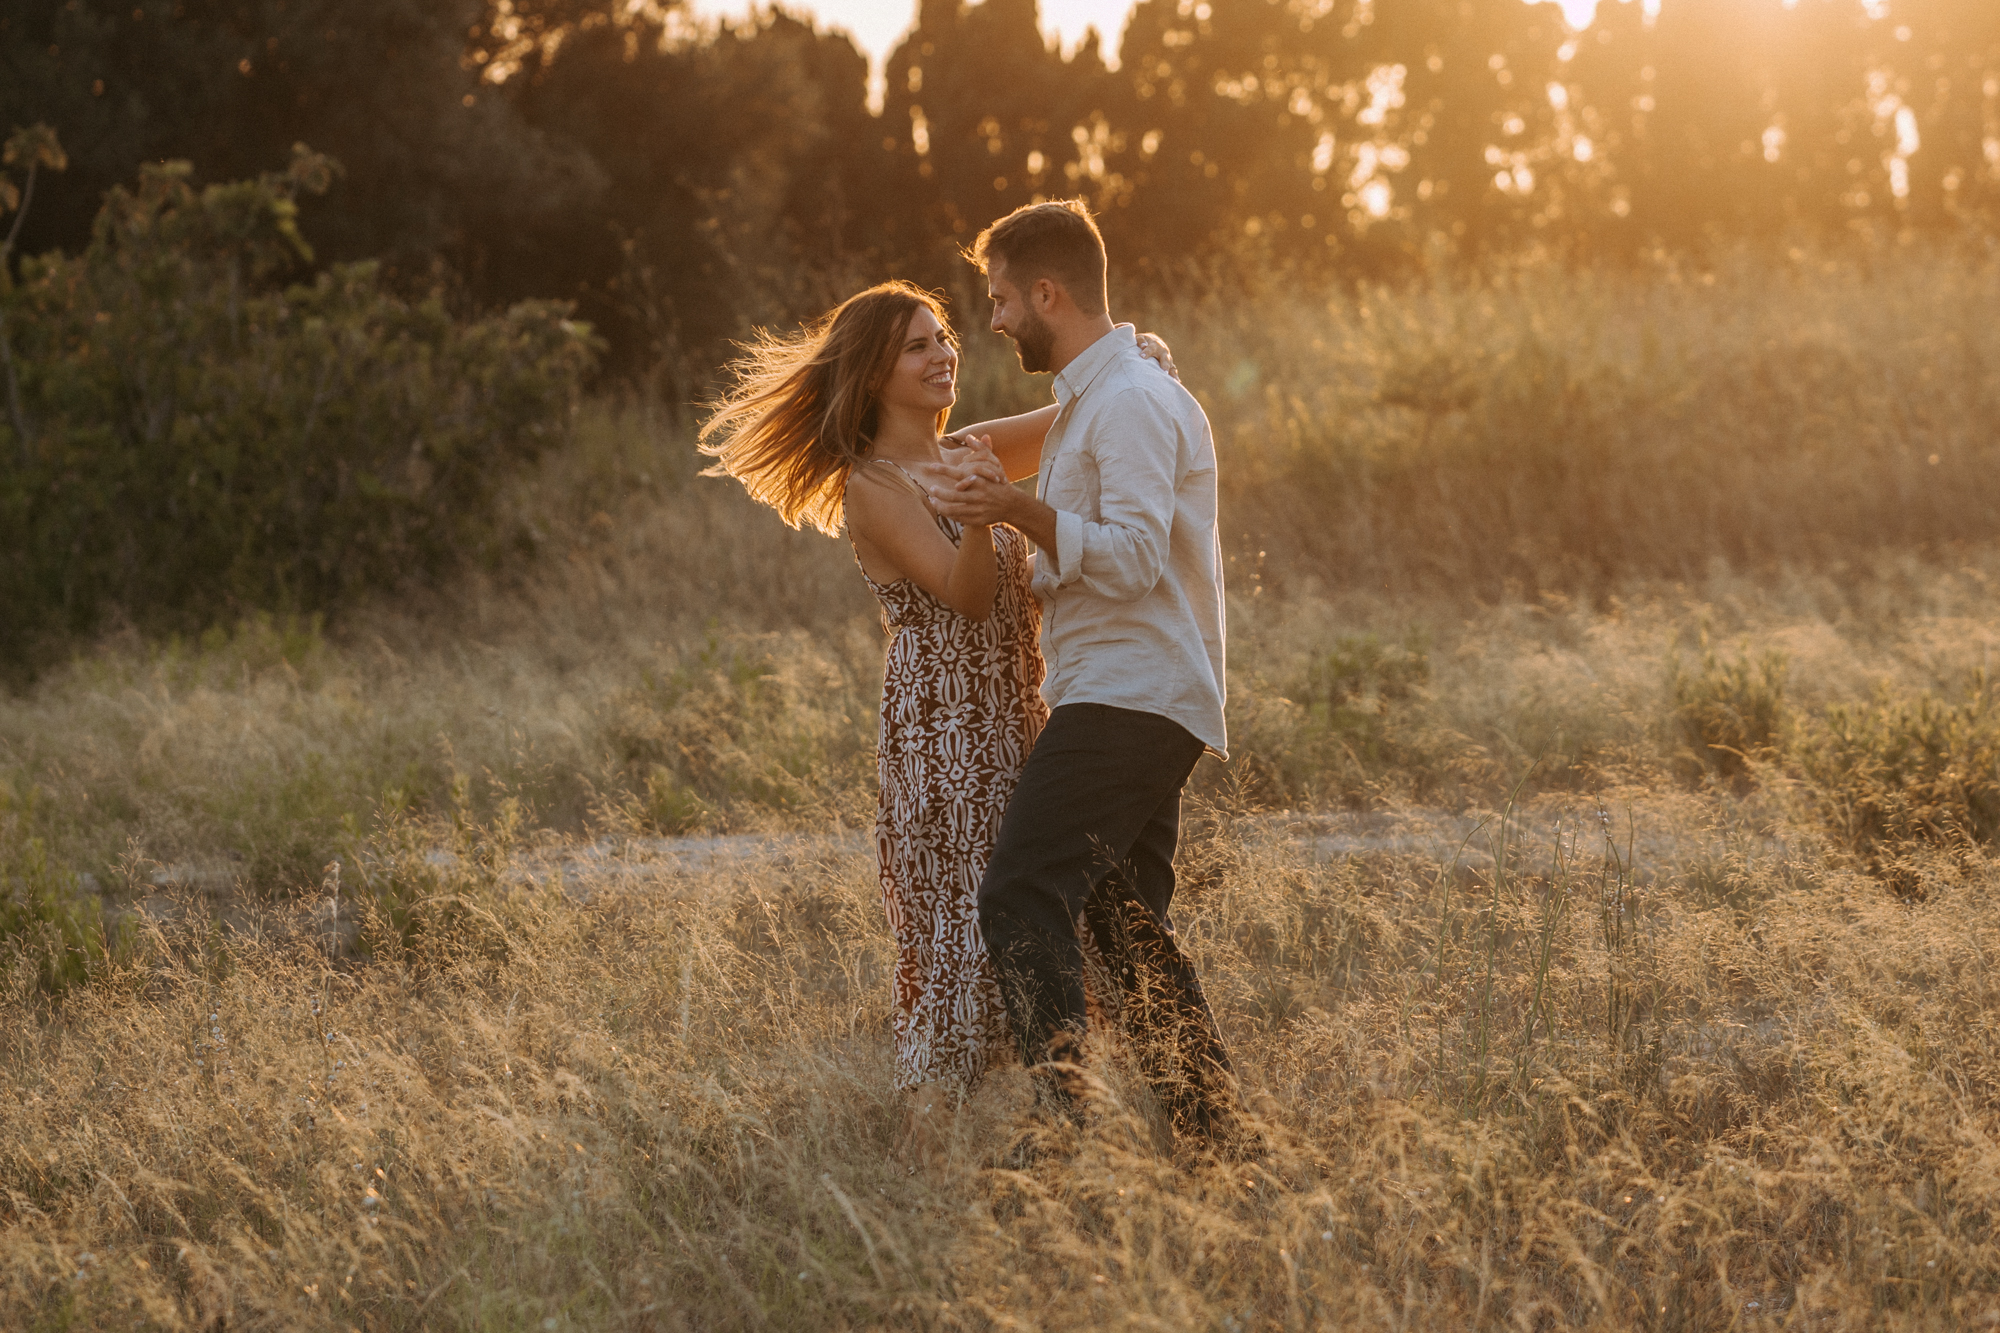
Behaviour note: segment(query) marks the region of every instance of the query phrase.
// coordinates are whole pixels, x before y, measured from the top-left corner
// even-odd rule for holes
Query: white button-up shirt
[[[1033,587],[1043,609],[1044,695],[1050,706],[1093,702],[1166,716],[1225,758],[1225,618],[1217,511],[1216,457],[1209,421],[1193,396],[1137,351],[1133,327],[1119,324],[1055,375],[1054,390],[1061,407],[1042,448],[1036,494],[1057,512],[1055,550],[1038,552]]]

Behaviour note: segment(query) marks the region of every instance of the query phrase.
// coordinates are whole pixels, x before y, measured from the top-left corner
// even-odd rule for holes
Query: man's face
[[[995,261],[988,269],[989,296],[993,303],[991,328],[1015,341],[1022,369],[1030,373],[1041,373],[1052,369],[1055,331],[1032,307],[1029,294],[1022,291],[1007,277],[1004,264]]]

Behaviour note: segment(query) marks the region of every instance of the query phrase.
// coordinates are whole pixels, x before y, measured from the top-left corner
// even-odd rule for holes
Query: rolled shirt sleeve
[[[1067,510],[1057,509],[1056,582],[1059,587],[1081,582],[1092,592],[1115,601],[1135,601],[1148,595],[1158,583],[1168,561],[1179,474],[1178,429],[1173,419],[1151,395],[1129,389],[1117,395],[1097,419],[1101,424],[1084,443],[1098,478],[1097,519],[1091,520]]]
[[[1082,516],[1071,511],[1057,509],[1056,514],[1055,582],[1058,587],[1074,584],[1082,575],[1082,554],[1087,525]]]

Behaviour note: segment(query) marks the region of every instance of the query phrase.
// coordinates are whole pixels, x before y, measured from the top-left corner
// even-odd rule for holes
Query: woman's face
[[[947,411],[955,403],[958,351],[949,333],[928,306],[919,306],[911,316],[900,351],[879,397],[884,409],[906,411],[927,415]]]

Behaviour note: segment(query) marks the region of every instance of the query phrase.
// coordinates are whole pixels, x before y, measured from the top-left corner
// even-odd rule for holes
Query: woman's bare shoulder
[[[866,526],[912,522],[930,523],[930,515],[927,501],[915,482],[888,463],[866,463],[854,469],[847,482],[846,503],[851,522],[857,518]]]
[[[861,497],[864,503],[875,505],[903,501],[920,504],[924,503],[924,493],[916,481],[892,463],[876,460],[862,463],[850,472],[847,483],[847,492],[850,502]]]

